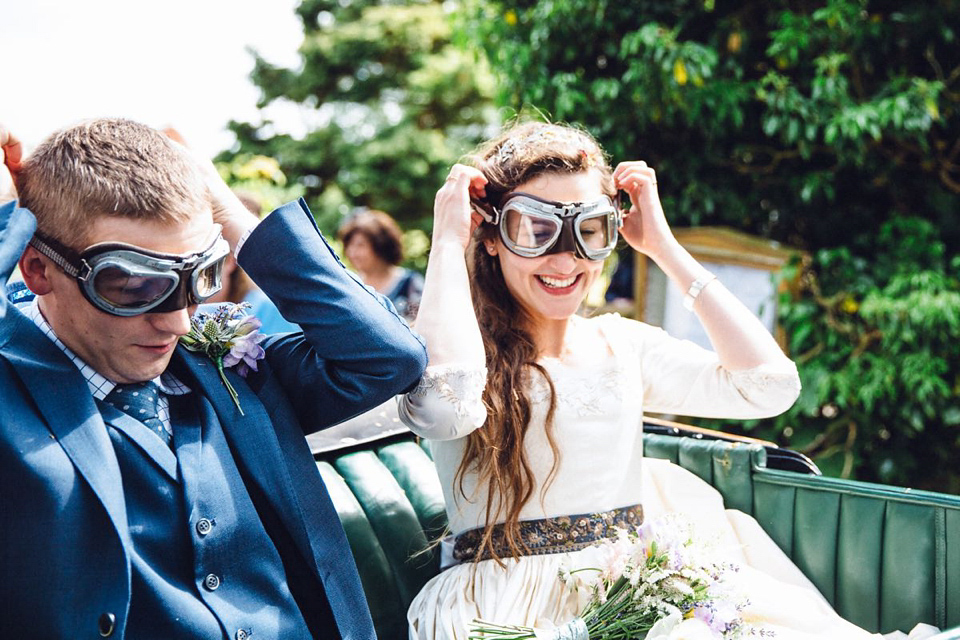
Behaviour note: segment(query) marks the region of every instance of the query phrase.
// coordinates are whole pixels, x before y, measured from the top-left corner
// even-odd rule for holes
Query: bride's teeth
[[[539,278],[542,282],[551,287],[560,288],[567,287],[573,284],[576,279],[576,275],[568,278],[562,279],[553,278],[545,276],[539,276]]]

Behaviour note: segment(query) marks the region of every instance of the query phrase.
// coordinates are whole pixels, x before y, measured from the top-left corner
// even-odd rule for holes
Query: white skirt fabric
[[[840,618],[817,590],[752,518],[738,511],[724,509],[719,492],[693,474],[664,460],[644,459],[644,516],[648,522],[668,513],[679,512],[692,523],[699,538],[721,549],[724,559],[741,565],[734,577],[739,591],[746,594],[750,602],[742,613],[746,623],[775,633],[778,640],[808,640],[828,638],[850,640],[877,638]],[[588,600],[589,593],[572,593],[558,578],[559,571],[598,566],[599,548],[591,547],[578,551],[505,560],[505,569],[492,560],[457,565],[442,572],[425,585],[408,610],[410,640],[467,640],[473,619],[550,629],[575,617]]]

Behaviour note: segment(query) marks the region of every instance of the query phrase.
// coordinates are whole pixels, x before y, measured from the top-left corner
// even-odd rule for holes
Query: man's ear
[[[53,287],[50,277],[52,269],[56,269],[55,265],[33,247],[28,245],[21,256],[18,264],[23,279],[28,288],[35,294],[40,296],[45,295],[51,291]]]

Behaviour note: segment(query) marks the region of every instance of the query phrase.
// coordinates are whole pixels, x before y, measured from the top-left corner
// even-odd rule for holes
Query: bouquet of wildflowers
[[[601,542],[602,567],[561,571],[560,579],[572,590],[589,589],[591,597],[579,617],[557,628],[545,630],[473,620],[469,639],[474,640],[497,638],[501,640],[671,640],[675,638],[731,640],[748,636],[771,637],[773,632],[758,630],[745,623],[740,614],[747,601],[736,596],[724,581],[724,576],[737,569],[734,565],[717,563],[709,559],[705,545],[694,543],[689,525],[674,517],[667,517],[631,530],[620,530],[616,538]]]
[[[213,312],[198,311],[191,319],[191,327],[189,332],[180,338],[180,342],[189,350],[204,353],[216,364],[220,377],[241,414],[243,414],[236,391],[226,377],[223,368],[235,366],[238,374],[245,377],[250,370],[256,371],[258,367],[257,362],[265,356],[265,351],[259,343],[266,337],[260,333],[261,321],[249,313],[250,307],[248,303],[219,305]]]

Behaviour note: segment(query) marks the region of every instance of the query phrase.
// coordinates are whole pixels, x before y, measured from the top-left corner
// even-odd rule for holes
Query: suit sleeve
[[[15,268],[20,257],[36,229],[36,219],[29,210],[19,207],[17,201],[10,201],[0,205],[0,282],[6,283]]]
[[[397,314],[388,300],[361,284],[344,266],[320,233],[303,199],[283,206],[266,217],[247,238],[238,254],[238,263],[275,304],[285,319],[300,326],[304,332],[269,336],[263,343],[268,361],[303,425],[309,426],[311,431],[333,425],[369,409],[414,386],[420,378],[426,365],[426,352],[423,342]]]
[[[7,283],[21,256],[36,228],[36,219],[29,210],[19,207],[17,201],[11,201],[0,205],[0,347],[8,341],[14,330],[14,325],[23,320],[22,315],[9,313],[13,306],[7,294],[9,293]]]

